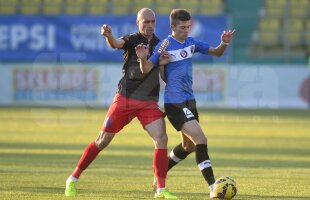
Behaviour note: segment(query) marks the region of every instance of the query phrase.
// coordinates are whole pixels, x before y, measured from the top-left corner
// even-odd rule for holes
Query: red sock
[[[72,174],[73,177],[78,178],[81,174],[90,164],[96,157],[99,153],[101,151],[96,145],[94,141],[93,143],[89,144],[84,151],[84,152],[78,163],[77,167],[75,169]]]
[[[157,181],[157,188],[164,188],[167,174],[168,166],[168,162],[167,149],[155,149],[154,156],[153,166],[154,170],[155,177]]]

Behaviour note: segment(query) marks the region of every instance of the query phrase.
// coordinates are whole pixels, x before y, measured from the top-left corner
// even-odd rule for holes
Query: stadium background
[[[104,23],[110,24],[117,37],[136,31],[135,14],[141,7],[151,7],[157,12],[157,28],[156,32],[161,39],[170,33],[168,15],[172,8],[185,7],[194,14],[194,22],[192,36],[208,42],[213,46],[217,45],[220,41],[220,35],[223,29],[237,29],[235,37],[225,56],[221,58],[213,58],[209,56],[197,55],[194,59],[194,88],[200,107],[257,108],[307,108],[309,104],[309,96],[310,86],[307,52],[310,40],[309,1],[305,0],[265,0],[246,1],[242,0],[223,1],[219,0],[204,1],[200,0],[189,1],[183,0],[132,1],[102,0],[97,1],[89,0],[13,0],[7,1],[1,0],[0,36],[1,68],[1,92],[0,105],[22,105],[45,106],[51,105],[74,106],[88,106],[95,107],[108,106],[115,92],[118,79],[121,75],[121,64],[122,60],[121,51],[109,49],[99,33],[100,26]]]
[[[135,23],[136,12],[143,7],[153,8],[157,15],[156,33],[162,38],[170,33],[168,17],[172,8],[186,7],[193,14],[194,22],[192,35],[213,45],[220,43],[220,34],[225,29],[236,29],[235,36],[226,53],[221,59],[198,55],[194,57],[194,88],[200,110],[201,124],[208,136],[215,174],[235,177],[239,186],[238,199],[309,199],[309,171],[310,140],[309,135],[310,77],[309,54],[310,32],[310,0],[304,0],[33,0],[0,0],[0,193],[1,199],[62,199],[65,179],[73,169],[85,146],[96,137],[107,108],[114,96],[121,73],[122,62],[121,51],[109,49],[100,34],[100,26],[104,23],[112,25],[114,35],[119,36],[138,30]],[[107,151],[83,174],[79,194],[84,199],[140,199],[152,195],[149,187],[152,176],[152,144],[138,122],[134,121],[126,127]],[[186,199],[205,199],[207,189],[199,186],[204,183],[191,157],[170,173],[168,183],[171,190]],[[167,130],[169,137],[169,149],[179,142],[179,136],[167,120]],[[119,182],[126,184],[119,191]],[[189,192],[186,183],[192,185]],[[132,181],[136,177],[140,181]]]

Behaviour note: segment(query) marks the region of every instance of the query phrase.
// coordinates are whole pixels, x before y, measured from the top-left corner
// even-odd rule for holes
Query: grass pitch
[[[254,111],[248,110],[207,110],[200,112],[201,124],[209,141],[209,152],[216,177],[227,175],[235,178],[238,184],[238,193],[235,199],[252,200],[268,199],[295,200],[310,199],[310,110],[289,111],[265,110]],[[106,111],[98,109],[70,109],[0,108],[0,199],[53,199],[69,199],[64,196],[64,189],[65,181],[75,167],[84,149],[98,134]],[[151,139],[141,127],[139,121],[135,120],[119,133],[109,147],[102,152],[80,178],[78,189],[78,195],[75,199],[107,200],[142,199],[153,199],[151,184],[153,179],[152,172],[153,146]],[[209,191],[195,163],[195,158],[193,154],[184,161],[170,171],[167,183],[170,190],[182,199],[208,199]],[[169,139],[169,151],[180,142],[180,136],[166,120]]]

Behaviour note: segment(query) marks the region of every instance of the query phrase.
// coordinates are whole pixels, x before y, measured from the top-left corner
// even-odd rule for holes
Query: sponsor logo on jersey
[[[159,54],[161,54],[166,51],[167,47],[169,46],[170,42],[168,39],[165,39],[161,44],[157,52]]]
[[[188,117],[188,119],[194,117],[193,113],[187,108],[183,108],[183,111],[187,119]]]

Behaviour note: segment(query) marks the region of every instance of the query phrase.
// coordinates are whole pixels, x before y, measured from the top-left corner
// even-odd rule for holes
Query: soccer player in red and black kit
[[[167,147],[167,137],[164,119],[165,114],[160,110],[157,103],[159,96],[159,69],[155,68],[147,74],[142,74],[140,67],[138,58],[135,51],[135,47],[141,43],[149,46],[149,54],[151,55],[159,40],[154,34],[155,24],[155,14],[151,9],[143,8],[138,12],[136,22],[139,28],[139,32],[124,36],[118,39],[113,36],[111,27],[104,25],[101,28],[101,33],[105,38],[108,45],[112,48],[124,49],[124,54],[123,76],[119,82],[118,86],[118,90],[108,111],[100,133],[96,140],[87,146],[75,169],[66,182],[65,196],[76,196],[76,183],[82,173],[91,163],[96,157],[100,151],[107,147],[116,134],[136,116],[144,128],[152,138],[155,145],[154,160],[153,165],[154,171],[154,175],[157,181],[157,190],[155,193],[155,198],[178,199],[165,188],[165,184],[167,173],[168,164]]]

